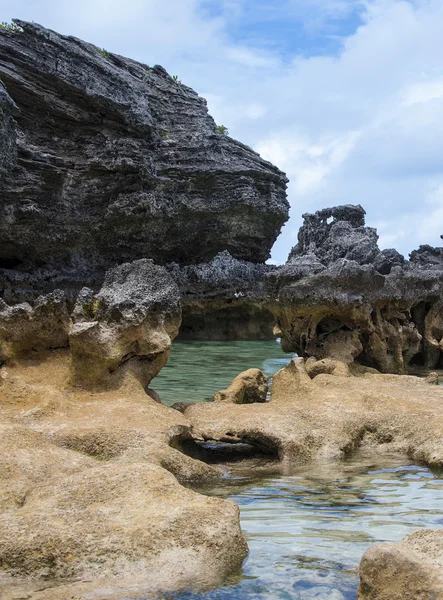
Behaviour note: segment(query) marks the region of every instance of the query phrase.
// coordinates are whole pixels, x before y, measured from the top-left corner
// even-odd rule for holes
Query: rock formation
[[[419,530],[408,535],[397,544],[378,544],[371,547],[364,555],[359,566],[360,578],[360,585],[358,593],[358,600],[443,600],[443,529],[437,530]]]
[[[130,369],[135,374],[145,388],[167,362],[171,345],[179,330],[181,315],[178,289],[164,268],[153,264],[151,260],[141,259],[132,263],[125,263],[107,272],[103,285],[96,297],[85,288],[79,296],[73,314],[75,322],[70,330],[69,338],[75,382],[90,387],[116,385],[118,380]]]
[[[179,288],[182,302],[182,324],[179,335],[183,339],[224,340],[249,340],[272,339],[275,319],[266,306],[264,289],[265,275],[276,268],[268,265],[251,263],[233,258],[227,250],[216,255],[210,262],[180,267],[176,262],[166,266]]]
[[[350,366],[335,360],[321,360],[296,358],[274,376],[270,401],[266,403],[240,404],[232,402],[194,403],[184,409],[184,415],[191,420],[196,434],[207,440],[256,445],[259,449],[267,448],[269,454],[277,456],[284,467],[319,460],[340,460],[363,448],[375,453],[400,453],[435,467],[443,467],[443,419],[441,412],[443,389],[414,376],[383,375],[365,367]]]
[[[429,370],[440,364],[443,335],[443,313],[441,299],[443,291],[443,249],[424,246],[411,254],[411,260],[407,261],[394,249],[380,251],[377,244],[378,237],[374,229],[365,226],[365,212],[361,206],[340,206],[304,215],[304,224],[299,231],[299,242],[291,252],[287,264],[266,276],[268,307],[276,317],[283,339],[283,348],[296,352],[301,356],[321,358],[331,357],[350,363],[355,360],[364,365],[374,367],[385,373],[403,373],[413,361]]]
[[[111,585],[118,597],[172,591],[192,585],[212,586],[240,567],[247,552],[235,503],[196,494],[179,482],[218,478],[223,469],[200,460],[206,456],[205,442],[214,442],[255,449],[277,458],[282,470],[301,462],[342,459],[362,447],[373,452],[399,452],[430,465],[443,467],[442,389],[435,374],[427,379],[378,373],[404,373],[413,363],[429,368],[440,367],[443,347],[443,249],[423,245],[406,260],[394,249],[379,251],[376,230],[365,226],[365,212],[361,206],[340,206],[305,215],[298,241],[286,265],[277,269],[263,264],[288,214],[285,175],[245,146],[218,132],[202,98],[158,66],[150,67],[21,20],[16,31],[0,29],[0,339],[0,594],[13,598],[101,597],[97,586]],[[270,337],[275,318],[285,348],[301,355],[276,375],[268,403],[268,378],[255,368],[239,375],[209,403],[179,403],[176,410],[165,408],[149,384],[168,359],[171,344],[179,330],[183,306],[183,336],[211,339],[260,339]],[[413,565],[419,574],[427,559],[429,540],[416,535],[393,547],[370,550],[362,563],[361,599],[383,600],[393,567],[408,575],[401,558],[413,547]],[[422,588],[406,577],[404,588],[420,597]],[[58,579],[59,588],[39,590],[39,581]],[[374,565],[387,564],[382,583],[374,575]],[[423,583],[433,590],[433,573]]]
[[[217,392],[214,396],[214,402],[219,402],[239,404],[250,404],[258,402],[261,403],[266,402],[267,398],[269,378],[256,368],[251,368],[237,376],[229,385],[227,389]]]
[[[205,100],[171,76],[160,66],[149,66],[105,51],[75,38],[63,36],[33,23],[18,22],[23,33],[0,30],[0,171],[2,179],[0,238],[0,289],[8,301],[57,289],[95,287],[102,281],[105,271],[121,263],[149,257],[161,265],[173,261],[182,264],[209,262],[218,252],[228,250],[235,258],[260,263],[269,257],[270,249],[288,215],[285,175],[246,146],[217,131],[214,121],[208,114]]]
[[[136,373],[130,370],[119,388],[92,393],[70,385],[70,353],[66,350],[53,350],[17,359],[0,370],[0,594],[2,598],[39,597],[38,589],[46,588],[41,597],[47,600],[68,597],[84,598],[93,589],[95,598],[101,598],[100,588],[114,589],[117,598],[178,589],[192,585],[215,585],[241,566],[247,548],[240,529],[238,508],[233,502],[201,496],[180,485],[179,481],[212,479],[220,476],[219,469],[187,456],[180,448],[192,444],[191,423],[183,415],[156,402],[145,393]],[[47,588],[46,581],[56,580],[58,585],[53,589]]]

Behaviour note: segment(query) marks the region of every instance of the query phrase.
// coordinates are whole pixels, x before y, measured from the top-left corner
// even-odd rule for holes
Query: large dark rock
[[[365,210],[360,206],[346,205],[320,210],[313,214],[303,214],[304,222],[298,233],[298,243],[292,250],[289,256],[289,262],[295,258],[305,255],[315,255],[323,264],[327,265],[336,260],[342,258],[355,261],[361,264],[371,263],[380,251],[377,245],[378,236],[375,229],[365,226]]]
[[[8,217],[0,220],[0,267],[16,268],[24,278],[3,272],[3,288],[12,298],[17,287],[48,292],[55,287],[99,285],[106,270],[119,263],[145,257],[162,264],[173,261],[182,264],[209,262],[219,251],[227,250],[236,258],[258,263],[266,260],[282,225],[289,218],[285,175],[246,146],[218,132],[213,119],[208,115],[206,101],[188,87],[175,80],[160,66],[151,67],[120,56],[99,51],[95,46],[72,37],[63,36],[38,25],[19,21],[24,33],[0,30],[0,78],[7,88],[0,87],[1,140],[0,145],[0,172],[6,172],[0,199],[0,212]],[[15,123],[11,120],[12,100],[16,103]]]
[[[402,373],[414,362],[428,368],[441,367],[443,344],[443,249],[424,246],[412,253],[410,263],[394,249],[378,250],[376,230],[365,226],[365,212],[361,206],[346,206],[323,209],[312,215],[306,214],[298,236],[299,243],[292,251],[286,265],[265,275],[268,306],[275,316],[282,335],[283,348],[306,357],[313,356],[320,359],[330,357],[349,362],[354,360],[385,372]]]
[[[16,146],[15,123],[12,115],[14,104],[0,81],[0,182],[1,182],[5,174],[13,168],[16,160]]]
[[[181,266],[176,263],[168,264],[167,268],[180,289],[182,305],[182,325],[180,331],[181,338],[211,340],[260,340],[273,338],[274,317],[266,308],[264,298],[264,276],[276,268],[272,266],[252,263],[236,259],[226,250],[216,255],[210,262],[193,265]]]

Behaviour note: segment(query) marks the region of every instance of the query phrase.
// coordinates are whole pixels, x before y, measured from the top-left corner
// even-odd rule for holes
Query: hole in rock
[[[319,337],[325,336],[340,330],[343,331],[351,331],[351,328],[340,320],[339,318],[333,317],[326,317],[319,322],[316,329],[318,338]]]
[[[253,458],[278,458],[278,447],[259,441],[253,443],[249,440],[239,438],[235,438],[236,441],[216,440],[175,439],[169,443],[174,448],[191,457],[199,460],[208,464],[214,464],[240,461]]]

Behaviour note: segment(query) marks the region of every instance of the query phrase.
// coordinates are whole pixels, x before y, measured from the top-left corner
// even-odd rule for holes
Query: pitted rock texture
[[[360,584],[358,592],[358,600],[443,600],[443,529],[438,530],[418,530],[408,535],[398,543],[392,544],[378,544],[373,546],[364,554],[359,566]]]
[[[12,168],[16,161],[16,145],[15,122],[12,115],[14,104],[0,81],[0,182],[1,182],[5,174]]]
[[[276,267],[262,264],[256,264],[234,258],[227,250],[217,254],[210,262],[184,266],[173,263],[165,265],[180,289],[183,315],[180,336],[183,339],[224,340],[249,340],[272,339],[275,320],[272,314],[268,311],[264,301],[264,287],[265,275]]]
[[[179,481],[215,479],[221,475],[220,469],[192,458],[180,451],[180,442],[191,440],[191,424],[183,415],[156,402],[146,395],[138,380],[129,374],[121,388],[93,393],[70,386],[70,358],[67,349],[17,359],[12,365],[0,368],[0,568],[0,597],[7,599],[22,597],[55,600],[63,598],[123,598],[149,596],[190,587],[219,585],[232,571],[238,571],[248,550],[240,528],[238,508],[234,502],[200,495],[180,485]]]
[[[70,330],[69,343],[72,356],[73,373],[75,382],[88,387],[118,385],[128,369],[136,375],[145,388],[167,362],[172,341],[177,335],[181,320],[181,311],[178,288],[166,270],[147,259],[141,259],[132,263],[125,263],[107,272],[103,286],[95,297],[90,290],[83,289],[79,295],[73,314],[75,323]]]
[[[266,402],[267,398],[269,378],[260,370],[256,368],[251,368],[235,377],[226,389],[218,392],[214,395],[214,402],[219,402],[239,404],[250,404],[258,402]]]
[[[63,36],[35,24],[18,21],[24,33],[0,32],[0,79],[17,107],[14,114],[15,123],[10,121],[11,102],[0,87],[0,110],[7,118],[2,124],[0,163],[6,172],[0,202],[0,210],[5,217],[0,224],[0,265],[32,273],[34,280],[24,277],[28,284],[52,291],[56,287],[94,285],[108,268],[140,258],[150,258],[161,264],[173,261],[183,264],[209,261],[220,251],[227,250],[237,258],[257,262],[265,262],[282,225],[289,218],[285,175],[245,145],[217,132],[214,120],[208,115],[206,101],[188,87],[175,80],[160,66],[153,67],[113,54],[104,57],[95,46],[72,37]],[[3,287],[14,288],[10,274],[4,273]]]
[[[411,260],[407,261],[394,249],[380,251],[377,244],[378,237],[375,230],[364,225],[365,212],[361,206],[345,206],[321,210],[313,215],[304,215],[305,222],[299,232],[299,243],[293,250],[286,265],[266,275],[267,305],[276,317],[284,348],[305,357],[313,356],[319,359],[330,357],[349,363],[356,361],[386,373],[403,373],[414,363],[429,369],[441,366],[443,345],[443,306],[441,300],[443,293],[443,248],[422,247],[411,254]]]
[[[291,251],[289,259],[310,254],[317,256],[323,264],[327,265],[342,257],[350,260],[354,260],[360,264],[371,263],[379,252],[377,244],[378,236],[374,228],[365,227],[365,210],[359,205],[344,205],[341,206],[323,209],[313,214],[306,213],[303,215],[304,223],[298,234],[298,243]]]
[[[238,404],[234,402],[195,403],[183,408],[185,417],[192,422],[194,434],[207,441],[247,443],[277,456],[283,469],[290,469],[291,465],[320,461],[342,460],[360,450],[373,454],[397,453],[438,468],[443,466],[443,418],[442,414],[443,388],[413,376],[381,374],[367,368],[334,360],[320,360],[295,358],[274,376],[269,403]]]
[[[24,303],[9,306],[0,299],[0,363],[7,360],[12,359],[27,351],[37,351],[65,347],[69,344],[68,336],[72,324],[70,314],[69,304],[62,290],[57,290],[52,293],[38,298],[34,304]]]

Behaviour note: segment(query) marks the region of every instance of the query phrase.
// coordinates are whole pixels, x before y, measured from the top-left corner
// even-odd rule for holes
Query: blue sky
[[[439,0],[78,0],[0,0],[0,20],[9,21],[12,17],[33,20],[58,31],[80,37],[116,53],[127,55],[152,65],[158,62],[208,99],[209,110],[217,122],[228,126],[231,135],[256,149],[288,174],[291,218],[273,248],[273,260],[283,263],[296,239],[302,213],[337,204],[361,203],[367,211],[367,223],[378,228],[381,247],[395,247],[406,254],[423,242],[438,246],[443,228],[443,2]]]

